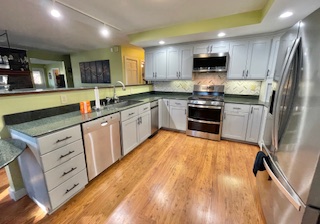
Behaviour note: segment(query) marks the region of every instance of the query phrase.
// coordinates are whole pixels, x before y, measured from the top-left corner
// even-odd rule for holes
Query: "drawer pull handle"
[[[73,184],[75,185],[71,188],[66,190],[65,194],[66,194],[72,190],[80,184],[78,182],[77,184]]]
[[[55,142],[57,143],[67,140],[71,138],[72,138],[72,136],[68,136],[63,139],[59,139]]]
[[[149,108],[147,107],[142,110],[147,110]]]
[[[64,172],[62,176],[64,176],[77,169],[77,167],[73,168],[73,166],[69,171],[65,172]]]
[[[67,154],[63,155],[60,156],[60,160],[61,159],[75,152],[74,149],[73,151],[69,151]]]
[[[129,116],[134,115],[134,113],[129,113]]]
[[[241,108],[234,107],[233,109],[235,109],[240,110]]]

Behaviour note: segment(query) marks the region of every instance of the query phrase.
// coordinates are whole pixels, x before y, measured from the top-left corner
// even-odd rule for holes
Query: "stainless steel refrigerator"
[[[320,164],[319,160],[320,152],[320,8],[287,31],[281,38],[276,67],[276,73],[277,89],[273,108],[272,145],[262,145],[262,151],[268,156],[262,160],[266,171],[258,171],[257,176],[257,184],[261,203],[266,221],[270,224],[320,223]]]

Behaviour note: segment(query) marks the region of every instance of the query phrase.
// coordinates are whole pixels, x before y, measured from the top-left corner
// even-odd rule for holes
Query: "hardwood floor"
[[[265,223],[259,202],[254,176],[251,171],[258,147],[250,145],[226,141],[219,142],[190,137],[182,133],[160,130],[158,134],[144,143],[89,183],[84,190],[51,215],[47,215],[26,196],[17,202],[13,202],[9,197],[1,180],[0,191],[0,223],[131,223],[218,223],[237,223],[254,224]],[[3,174],[1,170],[0,177],[3,181]]]

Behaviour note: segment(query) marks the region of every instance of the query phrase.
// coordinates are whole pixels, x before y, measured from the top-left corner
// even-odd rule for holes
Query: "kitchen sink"
[[[142,103],[142,101],[132,100],[127,100],[125,101],[121,101],[117,103],[113,103],[109,104],[104,107],[106,109],[119,109],[129,106],[137,104]]]
[[[115,108],[121,108],[137,104],[142,102],[143,101],[132,100],[128,100],[126,101],[120,101],[119,103],[115,103],[113,104]]]

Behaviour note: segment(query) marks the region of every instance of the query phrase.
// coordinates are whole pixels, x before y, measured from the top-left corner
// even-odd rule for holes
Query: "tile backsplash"
[[[154,86],[154,91],[158,91],[181,92],[193,92],[193,84],[214,85],[225,85],[225,93],[228,94],[251,95],[259,95],[261,87],[261,81],[253,81],[231,80],[227,80],[226,73],[193,73],[193,80],[187,80],[165,81],[159,81],[153,82]]]

